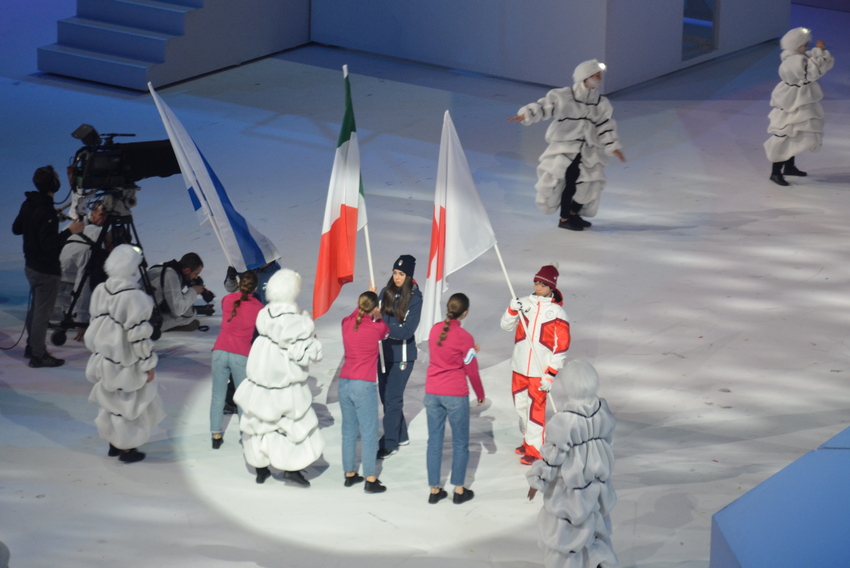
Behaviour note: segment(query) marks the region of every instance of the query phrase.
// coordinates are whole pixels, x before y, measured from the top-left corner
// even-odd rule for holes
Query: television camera
[[[163,140],[127,143],[115,143],[115,137],[132,137],[136,134],[120,133],[99,134],[91,125],[82,124],[70,135],[82,142],[83,146],[77,150],[67,171],[72,188],[70,217],[84,217],[93,202],[102,205],[107,216],[84,269],[83,277],[71,296],[71,301],[57,330],[50,336],[53,345],[64,345],[67,329],[88,325],[74,321],[74,309],[84,286],[94,287],[105,279],[101,265],[111,249],[120,244],[130,244],[143,250],[130,210],[137,204],[138,181],[152,177],[168,177],[180,172],[180,167],[169,140]],[[153,289],[147,275],[147,263],[144,259],[140,269],[144,289],[153,296]],[[159,338],[162,317],[156,307],[152,319],[155,329],[153,339]]]

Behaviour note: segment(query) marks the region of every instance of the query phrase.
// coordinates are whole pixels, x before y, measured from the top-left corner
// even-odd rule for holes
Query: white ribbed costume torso
[[[604,399],[596,399],[591,402],[567,401],[564,408],[547,422],[545,441],[540,451],[542,458],[534,463],[527,475],[529,486],[543,492],[544,505],[539,514],[538,519],[546,568],[614,568],[618,562],[612,546],[610,513],[616,503],[616,495],[610,480],[614,463],[611,443],[616,422]]]
[[[324,448],[324,440],[319,430],[317,417],[312,407],[312,393],[306,382],[308,375],[306,368],[310,361],[319,361],[322,357],[322,345],[314,336],[314,324],[309,315],[298,313],[295,303],[271,303],[260,312],[256,324],[259,337],[254,341],[247,361],[247,376],[235,393],[234,400],[243,410],[240,426],[243,436],[243,450],[247,463],[257,468],[272,466],[283,471],[298,471],[310,465],[320,457]]]
[[[155,381],[148,382],[148,371],[155,368],[158,360],[151,338],[153,326],[148,322],[154,306],[152,298],[139,288],[137,281],[129,279],[109,278],[93,291],[90,304],[91,320],[85,334],[85,345],[92,353],[86,368],[86,377],[94,384],[89,400],[101,407],[95,422],[100,436],[119,449],[137,448],[149,440],[151,431],[165,416]]]
[[[581,154],[580,172],[574,201],[584,205],[580,213],[583,216],[596,216],[600,194],[606,183],[604,168],[608,162],[608,157],[621,148],[610,102],[595,89],[588,89],[580,82],[572,86],[549,91],[545,97],[518,110],[518,114],[525,117],[521,124],[528,125],[544,120],[553,119],[547,130],[545,139],[549,145],[539,159],[536,204],[545,213],[555,213],[560,207],[566,170],[577,154]]]
[[[769,115],[770,123],[767,131],[771,135],[764,145],[768,160],[772,162],[783,162],[805,151],[815,152],[820,150],[823,132],[823,109],[819,101],[824,97],[817,80],[833,67],[834,59],[828,51],[816,47],[804,54],[788,51],[781,52],[782,62],[779,68],[780,83],[773,90],[770,103],[773,108]]]

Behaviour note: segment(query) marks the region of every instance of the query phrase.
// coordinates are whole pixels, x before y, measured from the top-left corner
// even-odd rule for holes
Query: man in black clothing
[[[53,357],[46,351],[46,337],[49,320],[55,305],[61,279],[60,252],[70,234],[80,234],[85,226],[82,220],[75,220],[63,231],[59,231],[59,216],[54,207],[53,197],[61,185],[59,177],[51,165],[36,169],[33,178],[33,182],[38,191],[26,192],[26,198],[12,227],[14,234],[23,236],[23,247],[25,259],[25,272],[30,285],[32,302],[27,319],[27,343],[24,355],[30,359],[29,367],[56,367],[64,364],[64,360]]]

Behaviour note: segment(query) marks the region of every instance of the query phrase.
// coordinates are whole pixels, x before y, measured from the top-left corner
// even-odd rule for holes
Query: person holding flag
[[[515,344],[511,361],[512,375],[512,391],[515,407],[523,425],[523,443],[514,451],[521,456],[520,462],[528,466],[541,457],[539,452],[543,443],[546,418],[546,399],[555,377],[564,364],[566,352],[570,344],[570,325],[566,314],[562,307],[563,297],[557,287],[558,271],[556,266],[552,264],[542,267],[534,277],[534,293],[522,299],[514,298],[501,319],[501,328],[507,331],[515,331]]]
[[[379,392],[384,411],[383,426],[384,434],[380,440],[380,448],[377,455],[378,459],[383,459],[397,453],[399,446],[409,444],[406,420],[403,413],[403,398],[406,385],[412,372],[417,355],[416,343],[414,337],[420,321],[422,306],[422,294],[413,278],[416,260],[412,255],[401,255],[393,265],[392,275],[384,289],[380,293],[382,318],[389,328],[389,337],[382,342],[382,354],[378,366]]]

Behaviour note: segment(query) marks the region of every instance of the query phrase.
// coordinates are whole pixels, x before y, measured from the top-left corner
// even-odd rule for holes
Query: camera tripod
[[[126,243],[141,250],[142,246],[129,207],[135,205],[135,187],[132,198],[126,197],[127,190],[113,190],[126,195],[116,198],[108,189],[103,201],[103,206],[108,209],[107,216],[96,241],[91,246],[92,253],[89,257],[83,270],[82,278],[71,294],[71,301],[58,327],[51,335],[51,344],[58,346],[64,345],[67,339],[67,330],[77,327],[86,327],[88,323],[74,321],[74,309],[86,285],[95,286],[101,282],[94,282],[96,271],[102,267],[97,264],[106,260],[93,253],[106,250],[107,238],[111,236],[111,247]],[[161,328],[163,319],[158,306],[154,302],[154,307],[150,322],[155,327],[151,338],[156,341],[161,335]],[[144,257],[139,267],[144,290],[153,298],[154,292],[147,271],[147,262]]]

